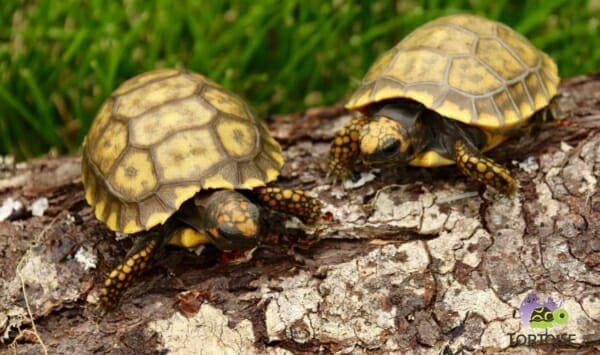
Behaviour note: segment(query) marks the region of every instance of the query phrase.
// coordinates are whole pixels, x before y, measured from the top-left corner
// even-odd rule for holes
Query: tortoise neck
[[[486,139],[485,135],[481,129],[475,126],[470,126],[456,120],[442,116],[436,112],[431,110],[426,110],[422,116],[422,121],[425,128],[424,136],[427,149],[431,149],[439,153],[443,156],[450,159],[454,159],[455,153],[455,143],[459,139],[472,149],[477,151],[484,147],[486,143]]]

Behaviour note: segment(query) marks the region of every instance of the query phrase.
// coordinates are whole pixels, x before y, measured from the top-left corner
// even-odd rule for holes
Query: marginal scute
[[[257,124],[261,139],[261,150],[259,156],[269,155],[270,159],[275,161],[277,165],[275,168],[280,169],[284,164],[284,159],[282,153],[281,147],[277,141],[270,135],[267,127],[262,121]],[[263,171],[268,169],[267,166]]]
[[[210,106],[199,96],[192,96],[187,98],[167,103],[130,121],[131,142],[137,146],[151,146],[171,135],[176,134],[176,132],[204,125],[210,122],[216,115],[216,110]]]
[[[221,174],[216,174],[205,179],[202,185],[204,189],[214,189],[218,188],[225,189],[234,189],[236,185],[240,187],[246,187],[239,183],[234,185],[232,181],[233,177],[229,176],[226,177]]]
[[[554,85],[554,94],[556,91],[556,87],[558,86],[560,79],[558,75],[558,69],[556,64],[546,53],[541,53],[542,57],[543,65],[541,71],[544,75],[548,77],[549,81]]]
[[[399,93],[403,92],[404,88],[404,84],[396,79],[392,79],[382,78],[374,83],[370,98],[363,97],[362,100],[369,99],[370,101],[377,102],[385,100],[391,98],[397,97]]]
[[[116,201],[112,200],[109,206],[109,210],[105,211],[105,215],[106,217],[105,222],[109,229],[114,230],[118,230],[118,222],[120,211],[120,206]]]
[[[243,179],[242,185],[241,183],[242,188],[251,189],[255,187],[262,186],[264,185],[264,180],[263,180],[259,178],[248,178],[244,180]]]
[[[108,197],[106,189],[103,187],[97,189],[96,194],[93,199],[94,199],[93,205],[92,205],[94,212],[95,217],[100,220],[104,222],[104,214],[109,197]]]
[[[262,171],[266,173],[267,179],[266,177],[266,182],[274,181],[278,177],[281,165],[278,163],[274,163],[273,160],[268,157],[268,155],[264,153],[255,158],[254,162],[258,168]]]
[[[548,75],[547,71],[543,70],[541,72],[540,70],[540,75],[544,84],[545,89],[547,94],[549,98],[553,97],[556,94],[557,90],[557,85],[554,79],[551,75]]]
[[[122,233],[133,233],[137,232],[142,229],[142,228],[138,221],[139,215],[138,210],[135,203],[121,203],[120,218],[120,224],[118,230],[122,231]]]
[[[504,117],[498,117],[497,108],[491,98],[481,98],[475,100],[475,105],[477,113],[477,124],[484,127],[496,127],[501,126],[504,122]]]
[[[157,194],[163,202],[170,204],[174,209],[178,209],[184,202],[194,196],[200,189],[199,183],[191,183],[193,184],[181,185],[163,185],[158,189]]]
[[[92,124],[89,129],[87,137],[83,145],[84,147],[90,142],[97,142],[100,136],[110,120],[114,101],[112,98],[109,98],[101,107]],[[94,149],[94,146],[89,148]]]
[[[499,108],[504,117],[504,126],[508,128],[512,128],[520,121],[521,117],[520,112],[517,112],[509,95],[508,91],[500,91],[493,98],[495,102]]]
[[[437,103],[441,102],[441,100],[448,91],[448,89],[442,85],[438,84],[424,83],[420,83],[416,84],[410,84],[405,86],[405,96],[410,98],[421,103],[425,106],[435,108]]]
[[[438,112],[443,113],[444,116],[469,124],[477,124],[477,117],[474,116],[473,107],[473,98],[468,97],[454,91],[450,91],[440,105],[436,110]]]
[[[81,166],[82,174],[82,182],[85,188],[85,199],[91,206],[94,202],[96,197],[96,187],[97,181],[91,170],[89,158],[85,146],[84,142],[84,148],[82,154],[82,168]]]
[[[89,152],[91,160],[99,169],[101,173],[104,177],[108,176],[109,171],[119,156],[125,149],[127,145],[128,136],[127,127],[124,123],[114,120],[112,120],[103,133],[96,142],[97,143],[90,142],[90,146],[91,150]]]
[[[241,179],[243,185],[251,187],[260,186],[264,180],[263,173],[257,166],[257,165],[252,162],[248,162],[240,164]]]
[[[547,98],[542,87],[537,75],[533,73],[528,76],[525,79],[526,84],[533,96],[533,100],[535,105],[535,109],[538,110],[547,105],[549,98]]]
[[[279,170],[275,169],[267,169],[266,171],[267,181],[274,181],[279,175]]]
[[[528,117],[532,115],[535,111],[534,107],[534,103],[530,100],[528,96],[528,92],[522,81],[518,81],[507,88],[510,94],[515,100],[517,102],[520,113],[522,117]]]
[[[153,196],[146,199],[138,204],[140,216],[140,220],[143,228],[147,230],[157,225],[162,223],[168,219],[174,211],[168,210],[160,201],[157,197]]]
[[[404,84],[400,82],[396,79],[392,80],[392,79],[383,78],[376,81],[373,86],[373,90],[370,92],[370,98],[364,95],[361,99],[362,103],[359,105],[362,105],[369,101],[376,102],[382,101],[391,98],[397,97],[399,92],[403,92],[404,88]]]
[[[368,83],[363,82],[352,95],[348,100],[345,106],[346,108],[351,110],[354,109],[358,109],[371,103],[376,101],[369,99],[372,95],[374,82]]]

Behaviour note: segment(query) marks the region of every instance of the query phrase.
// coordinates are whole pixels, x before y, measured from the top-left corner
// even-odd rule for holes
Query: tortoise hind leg
[[[491,159],[484,156],[479,151],[463,141],[459,140],[455,144],[455,157],[458,167],[464,174],[473,179],[491,186],[505,194],[509,195],[515,192],[516,188],[516,182],[507,169],[495,162]]]
[[[143,236],[137,237],[134,245],[127,255],[124,261],[114,268],[105,280],[103,287],[100,291],[100,307],[104,310],[110,310],[115,308],[121,296],[130,285],[132,281],[148,267],[152,258],[163,238],[161,234],[156,232]]]
[[[286,189],[278,187],[261,187],[254,190],[259,196],[260,200],[271,209],[281,212],[296,216],[305,223],[310,224],[317,222],[321,215],[321,209],[322,205],[319,200],[306,194],[304,191],[296,189]]]

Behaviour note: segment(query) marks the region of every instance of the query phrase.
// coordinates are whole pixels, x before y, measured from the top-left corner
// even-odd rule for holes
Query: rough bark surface
[[[510,199],[466,180],[455,168],[396,170],[363,174],[360,182],[343,186],[328,184],[322,169],[332,135],[350,117],[339,107],[312,110],[302,115],[273,117],[268,120],[274,135],[284,144],[287,162],[281,180],[284,185],[306,188],[325,202],[325,214],[319,226],[303,233],[299,224],[287,223],[244,263],[232,265],[212,249],[199,255],[173,248],[125,294],[119,309],[101,318],[96,313],[97,292],[105,275],[118,263],[132,243],[127,237],[116,242],[115,235],[94,219],[84,199],[79,174],[79,157],[42,159],[15,166],[4,160],[0,173],[0,247],[0,353],[94,353],[127,354],[158,353],[180,354],[399,353],[412,350],[418,353],[489,353],[501,351],[554,353],[558,348],[583,353],[600,352],[600,140],[600,74],[564,81],[557,104],[557,120],[544,123],[497,149],[492,155],[504,163],[520,181],[520,192]],[[509,334],[537,334],[545,331],[522,326],[518,309],[525,296],[532,292],[560,301],[569,314],[569,322],[548,329],[550,334],[574,334],[574,343],[512,347]],[[320,240],[295,248],[292,241],[304,241],[316,236]],[[43,210],[43,198],[47,198],[49,207]]]

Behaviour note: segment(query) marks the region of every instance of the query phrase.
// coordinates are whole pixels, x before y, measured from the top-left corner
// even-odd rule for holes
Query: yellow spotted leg
[[[349,178],[352,173],[352,166],[359,156],[359,146],[360,132],[363,126],[367,124],[369,118],[363,117],[355,117],[337,132],[331,144],[328,163],[327,167],[328,175],[337,180],[343,180]]]
[[[147,236],[140,236],[133,248],[128,254],[124,261],[111,271],[104,283],[103,287],[100,291],[100,307],[104,310],[111,310],[116,306],[121,296],[137,276],[149,266],[150,260],[161,240],[162,236],[152,235]]]
[[[459,139],[455,144],[455,149],[456,161],[459,168],[464,174],[473,179],[491,186],[503,193],[509,195],[515,192],[516,188],[516,182],[507,169],[490,159],[484,156],[478,151]]]
[[[301,190],[295,189],[286,189],[278,187],[263,187],[255,189],[259,197],[265,205],[274,210],[296,216],[305,223],[312,224],[318,221],[321,215],[322,204],[318,199],[310,196]]]

